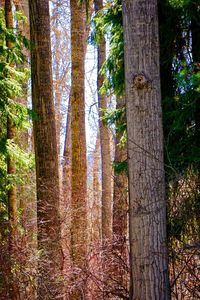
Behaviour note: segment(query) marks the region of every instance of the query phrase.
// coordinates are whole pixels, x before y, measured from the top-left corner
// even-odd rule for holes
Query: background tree
[[[100,71],[106,59],[106,44],[105,39],[103,36],[100,43],[98,46],[98,64],[97,68],[98,76],[97,82],[98,94],[99,121],[100,135],[101,155],[102,173],[102,238],[103,244],[106,240],[110,240],[112,236],[112,202],[111,181],[111,157],[110,142],[110,138],[109,129],[106,124],[102,119],[103,111],[107,110],[107,99],[106,95],[101,94],[100,90],[102,86],[104,78]],[[96,13],[103,9],[103,2],[100,0],[94,0],[95,10]]]
[[[59,160],[60,181],[61,189],[60,214],[61,214],[61,235],[63,255],[64,259],[63,266],[63,275],[65,278],[66,286],[70,265],[70,212],[71,190],[71,141],[70,134],[71,126],[66,126],[65,121],[67,114],[67,123],[72,123],[69,120],[70,100],[69,102],[70,86],[71,61],[70,44],[70,5],[69,1],[62,1],[55,1],[51,3],[51,30],[52,56],[53,76],[54,98],[56,119],[57,141]]]
[[[41,1],[29,1],[30,17],[30,23],[31,41],[34,45],[31,52],[32,88],[32,96],[33,110],[37,115],[34,121],[34,134],[35,148],[36,168],[37,190],[37,207],[38,229],[39,271],[38,284],[38,299],[43,299],[56,298],[62,299],[62,283],[60,280],[63,260],[60,240],[61,234],[59,210],[60,193],[59,186],[58,156],[56,140],[56,130],[53,97],[52,69],[51,56],[50,24],[49,7],[49,1],[43,0]]]
[[[84,62],[86,47],[85,48],[86,38],[86,21],[85,8],[79,5],[76,0],[70,0],[71,14],[71,61],[72,65],[71,74],[71,91],[70,95],[71,115],[71,129],[72,151],[72,182],[71,205],[71,259],[74,266],[77,269],[78,273],[85,269],[86,264],[87,246],[87,177],[86,154],[85,118],[85,90],[84,86],[85,74],[85,60]],[[76,285],[75,291],[73,294],[73,299],[80,299],[81,296],[85,289],[85,280],[79,284],[81,285]]]
[[[112,2],[108,1],[104,8],[98,11],[93,19],[93,29],[91,36],[91,42],[100,43],[102,36],[106,35],[107,40],[109,44],[109,53],[100,71],[100,73],[104,75],[100,93],[102,92],[116,99],[116,109],[108,109],[102,114],[103,122],[108,126],[115,127],[115,156],[113,165],[114,169],[113,210],[113,222],[112,226],[113,252],[109,253],[108,257],[112,256],[112,263],[113,261],[112,271],[107,273],[111,280],[109,290],[115,293],[126,297],[128,288],[128,264],[127,241],[128,237],[127,226],[127,212],[128,208],[127,197],[126,151],[126,133],[125,110],[124,85],[124,72],[123,61],[124,61],[122,20],[121,1],[116,0]]]

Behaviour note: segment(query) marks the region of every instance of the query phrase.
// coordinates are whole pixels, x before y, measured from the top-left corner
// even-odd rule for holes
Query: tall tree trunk
[[[128,290],[128,280],[127,276],[128,258],[127,248],[128,228],[128,194],[127,190],[128,186],[128,182],[127,175],[124,169],[121,173],[115,171],[114,176],[114,185],[113,208],[113,250],[116,251],[115,262],[113,273],[115,281],[125,289]],[[123,161],[127,160],[127,150],[125,145],[120,145],[120,141],[123,133],[119,132],[116,132],[115,151],[115,163],[123,162]],[[117,97],[117,102],[116,109],[123,109],[125,106],[125,98],[125,96]],[[123,118],[116,122],[116,127],[126,121]]]
[[[17,285],[15,281],[16,279],[13,273],[13,267],[15,263],[15,246],[17,230],[17,194],[16,185],[12,183],[8,191],[8,207],[9,229],[9,245],[10,267],[9,292],[10,300],[14,300],[18,299],[18,289]],[[13,29],[13,21],[12,4],[13,6],[12,0],[5,0],[5,15],[6,27],[9,29]],[[7,119],[7,140],[13,141],[16,136],[16,127],[9,115]],[[7,163],[7,175],[13,177],[16,173],[16,163],[14,159],[8,154]],[[12,48],[12,42],[7,39],[6,44],[8,48]]]
[[[112,173],[111,168],[111,158],[110,139],[109,130],[105,123],[100,119],[103,115],[103,110],[107,109],[107,99],[105,95],[100,95],[100,89],[102,85],[104,80],[104,76],[102,76],[99,72],[106,58],[106,45],[104,37],[98,47],[98,77],[97,79],[98,97],[99,119],[100,135],[101,154],[102,168],[102,241],[111,240],[112,236],[112,192],[111,177]],[[103,0],[95,0],[94,4],[95,6],[95,12],[97,12],[103,8]]]
[[[125,72],[126,102],[128,145],[129,190],[130,208],[130,247],[131,269],[132,278],[131,281],[132,290],[130,299],[162,300],[169,299],[169,289],[167,265],[166,236],[166,218],[165,185],[163,154],[163,145],[162,122],[161,100],[159,66],[159,42],[158,35],[157,0],[122,0],[125,49]]]
[[[56,46],[55,44],[56,58],[55,77],[54,92],[55,90],[55,104],[56,120],[57,138],[58,153],[60,159],[60,137],[61,121],[61,93],[60,88],[61,90],[60,83],[60,76],[59,72],[60,68],[60,48],[59,50],[60,44],[60,37],[61,33],[58,26],[58,17],[57,15],[55,22],[56,27],[55,30],[55,40]],[[60,160],[59,158],[59,166],[60,164]]]
[[[101,234],[101,202],[100,195],[101,191],[100,178],[99,179],[100,173],[100,137],[98,132],[96,142],[95,149],[93,153],[93,192],[92,213],[92,221],[91,219],[92,225],[92,234],[91,232],[92,237],[91,238],[94,243],[100,243],[102,235]]]
[[[57,65],[56,68],[56,75],[55,92],[55,100],[56,116],[56,120],[57,138],[58,151],[59,159],[59,166],[60,164],[60,151],[61,145],[60,141],[61,125],[61,94],[59,84],[59,65]]]
[[[123,241],[125,242],[127,235],[127,223],[128,219],[127,214],[128,209],[127,196],[127,176],[124,170],[122,173],[120,173],[115,171],[114,180],[114,186],[113,209],[113,240],[115,235],[117,240]],[[116,133],[115,150],[115,162],[117,163],[125,161],[127,158],[127,152],[124,146],[123,146],[119,144],[122,137],[122,132]],[[125,104],[125,98],[123,97],[118,97],[117,100],[117,104],[116,109],[120,109],[124,108]]]
[[[69,268],[70,264],[70,256],[71,240],[70,236],[71,216],[71,192],[72,164],[72,156],[71,133],[71,116],[70,101],[69,99],[67,115],[66,130],[64,146],[63,158],[62,181],[62,198],[61,207],[62,229],[62,242],[64,257],[64,273],[66,273]]]
[[[71,95],[70,99],[71,107],[71,126],[72,148],[72,184],[71,207],[71,258],[73,265],[82,272],[85,268],[87,249],[87,178],[86,155],[85,117],[85,98],[84,94],[85,66],[84,67],[86,37],[85,32],[85,8],[78,5],[78,0],[70,0],[71,12],[71,55],[72,69],[71,78],[72,82],[71,87]],[[76,286],[75,291],[72,296],[72,299],[80,299],[85,292],[85,283],[83,278],[82,284]]]
[[[36,167],[37,197],[38,242],[38,248],[40,255],[38,263],[39,274],[38,281],[38,294],[37,299],[63,299],[62,294],[62,286],[61,273],[63,261],[60,238],[61,234],[59,210],[59,200],[60,196],[59,183],[58,160],[58,155],[56,141],[56,126],[53,99],[52,66],[51,59],[50,24],[49,7],[49,0],[36,0],[34,1],[29,1],[30,17],[30,27],[31,41],[34,45],[31,52],[32,89],[32,98],[33,110],[37,115],[34,121],[34,132]]]
[[[98,280],[100,280],[101,268],[101,243],[102,239],[101,236],[102,232],[101,219],[101,188],[100,175],[101,171],[100,162],[100,136],[98,131],[97,135],[95,148],[93,152],[92,172],[91,201],[89,208],[89,218],[88,216],[89,224],[89,230],[90,234],[89,239],[91,247],[89,253],[90,253],[89,266],[90,273],[91,275],[88,281],[88,288],[87,299],[99,299],[99,284]]]

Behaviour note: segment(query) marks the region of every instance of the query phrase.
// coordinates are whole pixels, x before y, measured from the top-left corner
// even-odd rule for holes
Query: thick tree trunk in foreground
[[[111,240],[112,236],[112,195],[111,188],[112,190],[111,179],[111,156],[110,141],[109,130],[105,123],[101,119],[103,112],[100,110],[105,110],[107,107],[107,99],[105,95],[100,95],[100,89],[102,85],[104,80],[103,76],[99,74],[99,72],[106,58],[106,45],[104,37],[98,47],[98,77],[97,79],[98,97],[99,119],[100,135],[101,154],[102,168],[102,241]],[[95,12],[97,12],[103,8],[103,0],[95,0],[94,5],[95,3]]]
[[[123,0],[123,16],[125,48],[125,73],[126,95],[127,121],[128,143],[129,190],[130,204],[130,248],[132,281],[131,279],[132,293],[130,299],[151,300],[160,300],[169,299],[169,290],[167,264],[166,241],[166,218],[165,185],[163,157],[163,145],[162,122],[161,101],[159,69],[159,46],[157,12],[157,0]]]
[[[76,268],[80,271],[82,276],[84,276],[82,271],[85,269],[86,256],[87,252],[87,201],[86,197],[87,195],[87,178],[86,155],[85,117],[85,101],[84,92],[85,66],[84,68],[85,60],[85,46],[86,42],[85,35],[85,8],[78,5],[78,0],[70,0],[71,12],[71,38],[72,72],[71,76],[72,80],[70,102],[71,100],[71,127],[72,149],[72,183],[71,206],[71,259],[74,266]],[[80,299],[85,292],[85,288],[84,277],[81,285],[77,285],[74,293],[71,299]]]
[[[60,194],[59,187],[58,157],[56,141],[56,126],[53,99],[52,76],[51,50],[50,41],[50,29],[49,0],[36,0],[34,1],[29,1],[30,15],[31,40],[34,45],[31,54],[32,80],[32,95],[33,109],[37,116],[34,121],[34,134],[35,146],[36,168],[37,192],[37,207],[38,229],[38,249],[40,253],[38,264],[39,271],[38,286],[38,294],[37,299],[62,299],[62,283],[61,272],[63,260],[62,256],[60,234],[61,236],[59,210],[59,198]]]

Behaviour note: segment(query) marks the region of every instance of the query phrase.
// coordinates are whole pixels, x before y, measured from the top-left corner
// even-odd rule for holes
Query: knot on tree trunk
[[[151,89],[152,87],[151,82],[144,73],[140,73],[133,76],[132,88],[135,89],[141,90],[144,89]]]

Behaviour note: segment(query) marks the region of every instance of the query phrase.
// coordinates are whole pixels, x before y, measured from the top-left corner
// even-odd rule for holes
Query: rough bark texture
[[[84,65],[85,51],[85,45],[86,41],[85,36],[85,8],[78,5],[78,0],[70,0],[71,12],[71,49],[72,69],[71,80],[72,78],[71,91],[71,95],[70,99],[71,103],[71,126],[72,148],[72,186],[71,209],[71,257],[74,267],[84,271],[87,251],[87,203],[86,199],[87,193],[87,178],[86,155],[85,117],[84,77],[85,69]],[[85,286],[83,278],[83,283],[79,286],[77,285],[75,293],[72,295],[72,299],[81,299],[81,295],[84,294]]]
[[[113,271],[114,277],[117,283],[127,289],[128,283],[127,271],[128,261],[127,245],[128,233],[128,194],[127,190],[128,186],[128,182],[127,175],[125,171],[121,173],[115,171],[114,176],[114,184],[113,207],[113,250],[115,251],[116,265]],[[115,146],[115,162],[118,163],[127,160],[127,150],[125,145],[120,145],[120,141],[122,137],[122,133],[117,131],[116,135]],[[125,107],[125,97],[117,97],[117,103],[116,108],[121,109]],[[117,126],[122,122],[126,120],[119,120],[116,125]]]
[[[38,249],[40,254],[38,264],[39,271],[38,286],[38,294],[37,299],[62,299],[62,288],[61,271],[63,261],[60,240],[61,231],[60,229],[59,206],[59,185],[58,156],[56,142],[56,127],[53,100],[52,77],[51,49],[50,42],[50,29],[49,0],[36,0],[34,1],[29,1],[30,15],[30,24],[31,40],[34,45],[31,52],[32,88],[32,99],[33,109],[37,116],[34,121],[34,134],[35,146],[36,168],[37,194],[38,241]]]
[[[111,158],[110,139],[109,130],[105,123],[101,119],[103,114],[102,110],[105,110],[107,107],[107,99],[105,95],[100,95],[100,89],[103,83],[104,78],[99,72],[106,58],[106,45],[104,37],[98,47],[98,77],[97,81],[98,95],[99,121],[100,133],[101,157],[102,167],[102,237],[103,243],[106,239],[111,240],[112,236],[112,192],[111,177],[112,173],[111,166]],[[95,12],[97,12],[103,8],[103,0],[95,0],[94,5],[95,3]]]
[[[166,244],[166,218],[165,185],[163,157],[163,143],[160,83],[159,72],[159,44],[158,35],[157,4],[157,0],[125,0],[122,2],[123,10],[124,36],[125,44],[125,71],[128,147],[129,187],[130,209],[130,250],[132,281],[131,279],[132,291],[130,299],[151,300],[160,300],[169,299]]]

